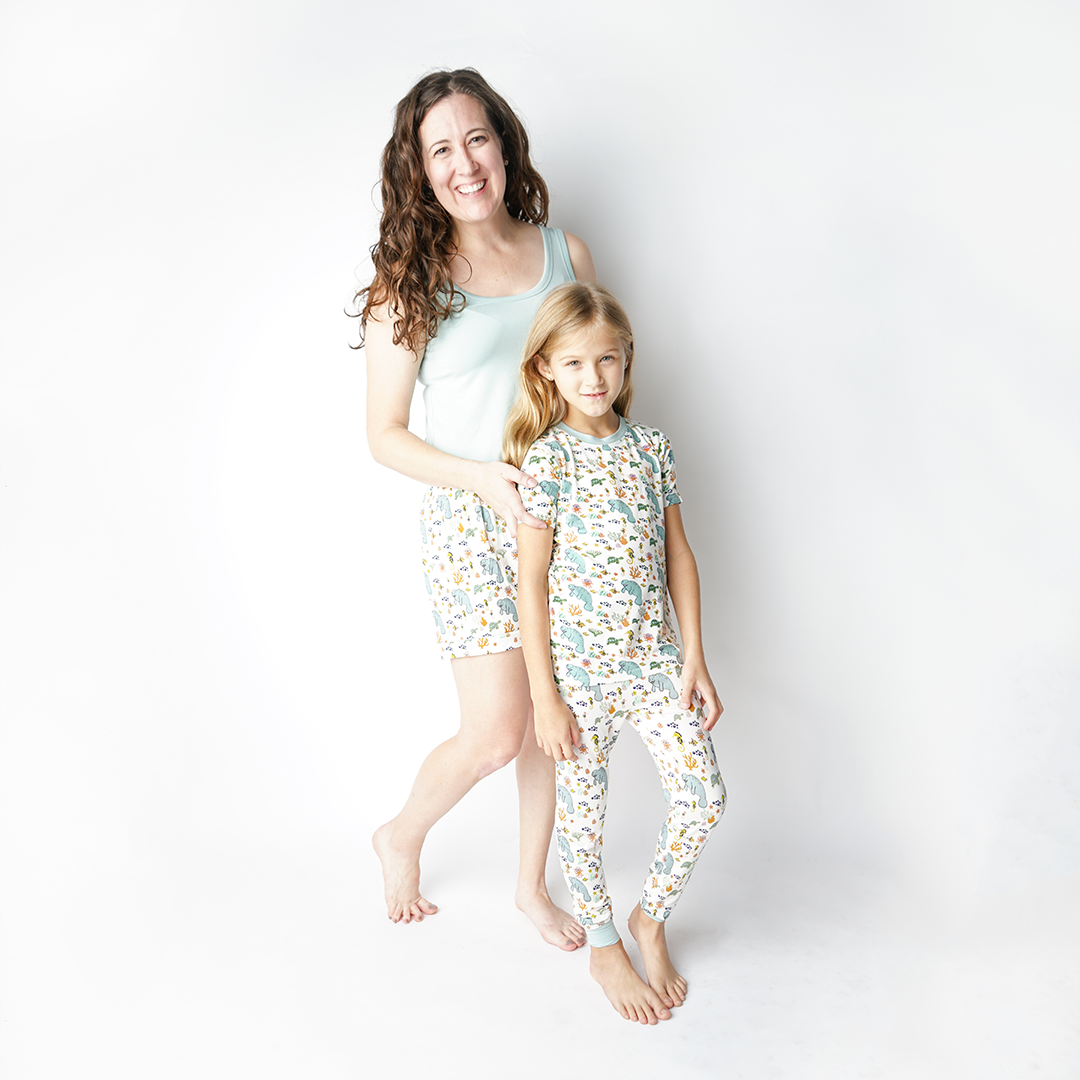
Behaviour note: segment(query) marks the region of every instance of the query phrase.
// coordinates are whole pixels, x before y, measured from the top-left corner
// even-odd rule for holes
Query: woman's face
[[[438,201],[457,223],[481,223],[504,208],[506,177],[501,144],[481,103],[465,94],[453,94],[439,102],[430,109],[419,127],[420,148],[426,176]]]

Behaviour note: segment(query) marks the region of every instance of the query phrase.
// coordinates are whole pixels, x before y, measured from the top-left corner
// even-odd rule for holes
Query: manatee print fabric
[[[421,520],[422,561],[425,587],[432,602],[437,641],[442,655],[451,658],[502,652],[520,647],[516,593],[516,543],[503,522],[475,493],[444,487],[431,487],[423,496]]]
[[[679,685],[657,688],[645,682],[597,684],[590,689],[564,684],[559,691],[577,720],[585,747],[573,761],[556,761],[556,836],[561,865],[572,896],[575,912],[592,945],[614,944],[617,940],[602,862],[602,846],[611,752],[625,721],[636,729],[656,763],[668,809],[645,880],[640,905],[645,914],[658,921],[666,920],[678,901],[709,834],[724,812],[726,795],[709,732],[702,728],[700,707],[686,713],[678,704]]]
[[[521,490],[524,507],[554,528],[549,576],[551,645],[557,681],[583,685],[638,679],[653,673],[670,678],[681,666],[679,643],[671,621],[666,582],[665,510],[679,502],[674,456],[668,439],[659,430],[621,420],[617,433],[602,439],[580,434],[562,424],[550,430],[530,448],[521,467],[538,480],[536,487]]]

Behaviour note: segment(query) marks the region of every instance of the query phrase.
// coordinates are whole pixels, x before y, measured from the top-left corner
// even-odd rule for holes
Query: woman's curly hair
[[[471,96],[483,107],[507,160],[505,201],[510,217],[543,226],[547,223],[549,199],[546,184],[531,163],[527,132],[510,105],[472,68],[433,72],[423,77],[397,105],[393,133],[382,154],[381,181],[382,214],[378,242],[370,249],[375,271],[373,283],[357,292],[354,301],[360,308],[362,345],[364,328],[373,310],[385,304],[394,319],[393,342],[416,352],[436,334],[439,322],[461,307],[465,299],[454,289],[450,267],[454,253],[454,222],[427,184],[419,138],[419,127],[433,105],[455,93]]]

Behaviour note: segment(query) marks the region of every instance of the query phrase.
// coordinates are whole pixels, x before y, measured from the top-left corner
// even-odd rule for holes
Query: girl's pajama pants
[[[557,762],[557,810],[556,835],[561,864],[580,921],[592,946],[614,945],[619,939],[607,890],[601,855],[607,796],[609,758],[624,722],[629,721],[646,744],[660,775],[669,812],[660,830],[654,859],[646,876],[640,904],[643,913],[657,921],[665,920],[674,908],[710,832],[724,811],[726,796],[709,733],[701,727],[702,710],[682,711],[678,701],[678,685],[671,691],[639,681],[581,687],[563,684],[559,692],[575,716],[585,745],[574,760]]]

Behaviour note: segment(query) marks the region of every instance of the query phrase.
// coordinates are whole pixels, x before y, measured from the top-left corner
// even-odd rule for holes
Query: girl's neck
[[[578,433],[593,438],[604,439],[613,435],[620,429],[621,419],[614,409],[610,409],[601,417],[591,417],[574,409],[570,408],[562,422],[565,426]]]

